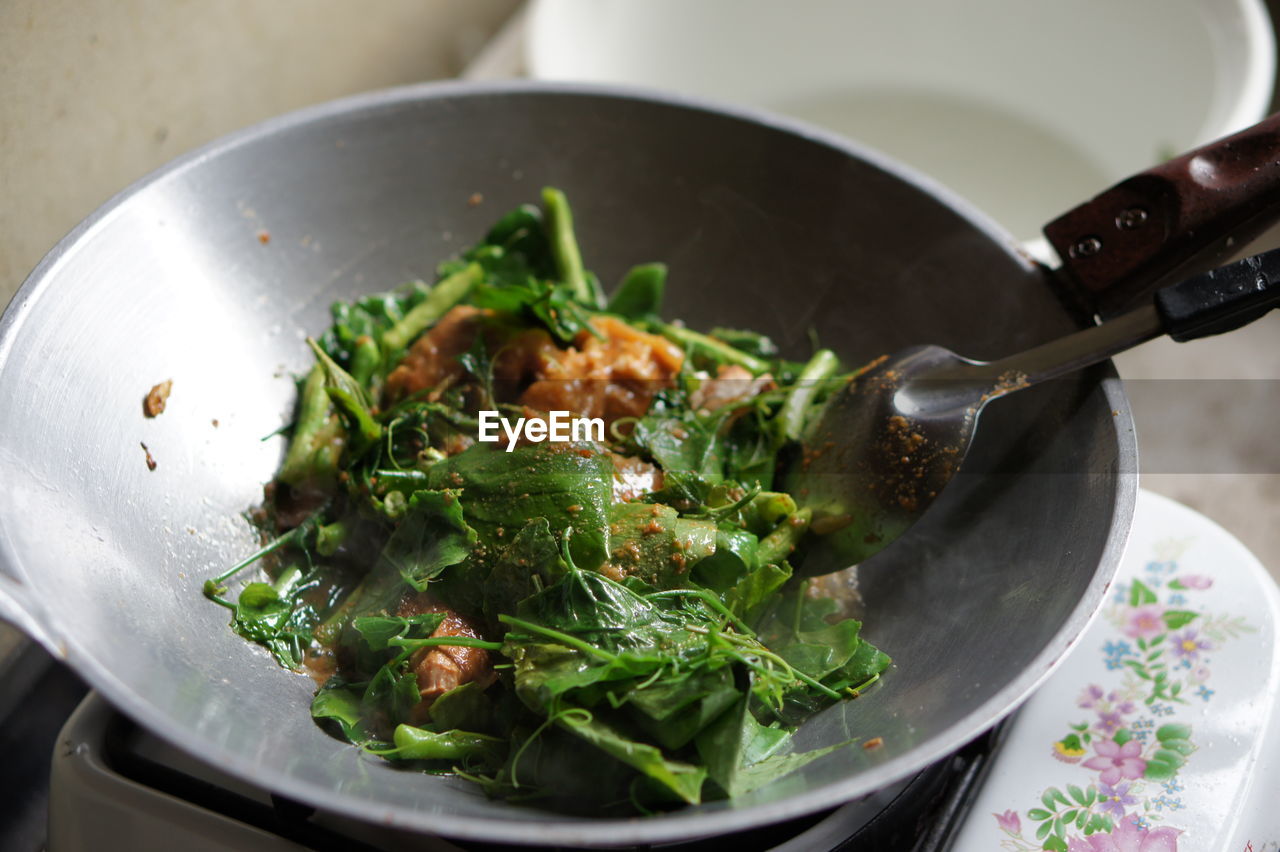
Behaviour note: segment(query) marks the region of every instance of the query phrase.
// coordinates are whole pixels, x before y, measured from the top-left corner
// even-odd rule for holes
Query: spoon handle
[[[1256,320],[1280,303],[1280,248],[1200,274],[1157,291],[1152,302],[1106,322],[997,361],[967,365],[956,370],[968,379],[989,382],[993,388],[984,395],[988,400],[1084,368],[1166,333],[1179,343],[1229,331]]]
[[[1062,376],[1090,366],[1159,336],[1164,332],[1163,322],[1156,307],[1148,304],[1099,325],[1093,326],[1047,343],[1002,359],[964,368],[970,376],[989,382],[993,388],[984,397],[989,400],[1026,387]]]
[[[1166,332],[1176,341],[1183,342],[1236,329],[1257,319],[1280,304],[1280,248],[1250,257],[1201,274],[1161,289],[1155,294],[1155,303]]]

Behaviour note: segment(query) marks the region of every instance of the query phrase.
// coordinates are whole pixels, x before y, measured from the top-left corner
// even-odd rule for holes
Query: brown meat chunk
[[[519,331],[503,344],[493,359],[493,369],[495,392],[502,400],[517,399],[525,388],[565,353],[555,342],[547,331],[541,328],[530,328]]]
[[[406,356],[387,378],[386,397],[393,401],[424,390],[440,391],[465,373],[456,357],[467,352],[482,329],[489,347],[494,350],[494,387],[498,399],[517,402],[537,411],[565,410],[586,417],[604,418],[607,427],[619,418],[643,416],[657,391],[671,385],[683,362],[683,351],[665,338],[640,331],[626,323],[608,316],[593,318],[592,325],[600,337],[584,330],[578,334],[572,346],[561,348],[544,328],[525,329],[511,334],[510,326],[503,327],[499,313],[461,305],[447,312],[436,325],[414,342]]]
[[[646,333],[612,317],[598,317],[591,322],[603,339],[584,331],[579,333],[572,346],[563,350],[538,346],[531,356],[533,381],[519,398],[522,404],[544,411],[567,410],[582,416],[603,418],[607,428],[618,418],[643,416],[656,392],[671,385],[682,364],[683,351],[663,337]]]
[[[492,313],[469,306],[460,305],[451,309],[428,331],[417,338],[402,361],[394,368],[387,378],[385,394],[389,400],[397,400],[419,391],[437,389],[448,380],[456,380],[465,371],[456,358],[470,349],[484,319]]]
[[[495,677],[488,651],[481,648],[445,645],[418,649],[410,658],[409,663],[415,674],[422,701],[415,710],[415,717],[423,717],[438,696],[460,685],[471,682],[479,682],[483,688],[488,686]],[[432,634],[433,637],[459,637],[482,638],[481,632],[472,621],[448,609],[425,593],[416,593],[406,597],[397,610],[401,617],[432,612],[444,612],[445,618]]]

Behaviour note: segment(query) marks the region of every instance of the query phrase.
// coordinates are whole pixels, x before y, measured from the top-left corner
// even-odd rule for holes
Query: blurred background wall
[[[4,306],[32,268],[62,235],[119,189],[176,156],[225,133],[282,112],[364,90],[454,76],[519,3],[515,0],[30,0],[2,0],[0,10],[0,305]]]

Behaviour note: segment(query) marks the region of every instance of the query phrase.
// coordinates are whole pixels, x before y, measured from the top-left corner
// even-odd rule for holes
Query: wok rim
[[[907,777],[955,751],[1016,710],[1051,673],[1093,622],[1114,578],[1128,540],[1137,499],[1137,448],[1130,408],[1114,366],[1107,361],[1099,386],[1113,414],[1117,455],[1115,504],[1098,565],[1085,593],[1054,636],[1013,680],[956,723],[893,759],[838,782],[744,810],[730,808],[692,814],[688,808],[649,817],[598,819],[541,814],[535,819],[478,820],[473,817],[375,805],[255,762],[220,752],[211,741],[192,742],[192,734],[100,665],[86,665],[93,657],[35,601],[25,600],[21,578],[27,575],[0,518],[0,612],[70,667],[113,705],[180,750],[255,785],[364,822],[458,839],[532,845],[613,846],[693,840],[781,822],[842,805]],[[484,83],[451,80],[415,84],[367,92],[292,111],[226,134],[161,166],[116,193],[61,239],[33,269],[0,317],[0,375],[30,311],[52,286],[60,267],[83,241],[115,215],[126,201],[153,185],[230,151],[290,129],[443,98],[525,94],[620,99],[713,114],[763,126],[812,141],[872,165],[927,194],[956,213],[1027,269],[1035,265],[1010,234],[969,202],[931,178],[871,148],[804,122],[753,108],[636,87],[521,80]]]

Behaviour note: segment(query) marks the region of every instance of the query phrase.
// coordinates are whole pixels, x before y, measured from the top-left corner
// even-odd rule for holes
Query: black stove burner
[[[55,664],[44,650],[24,640],[26,646],[0,662],[0,680],[4,685],[0,695],[0,799],[0,849],[18,852],[37,852],[45,847],[49,791],[50,759],[62,725],[88,692],[88,688],[65,666]]]

